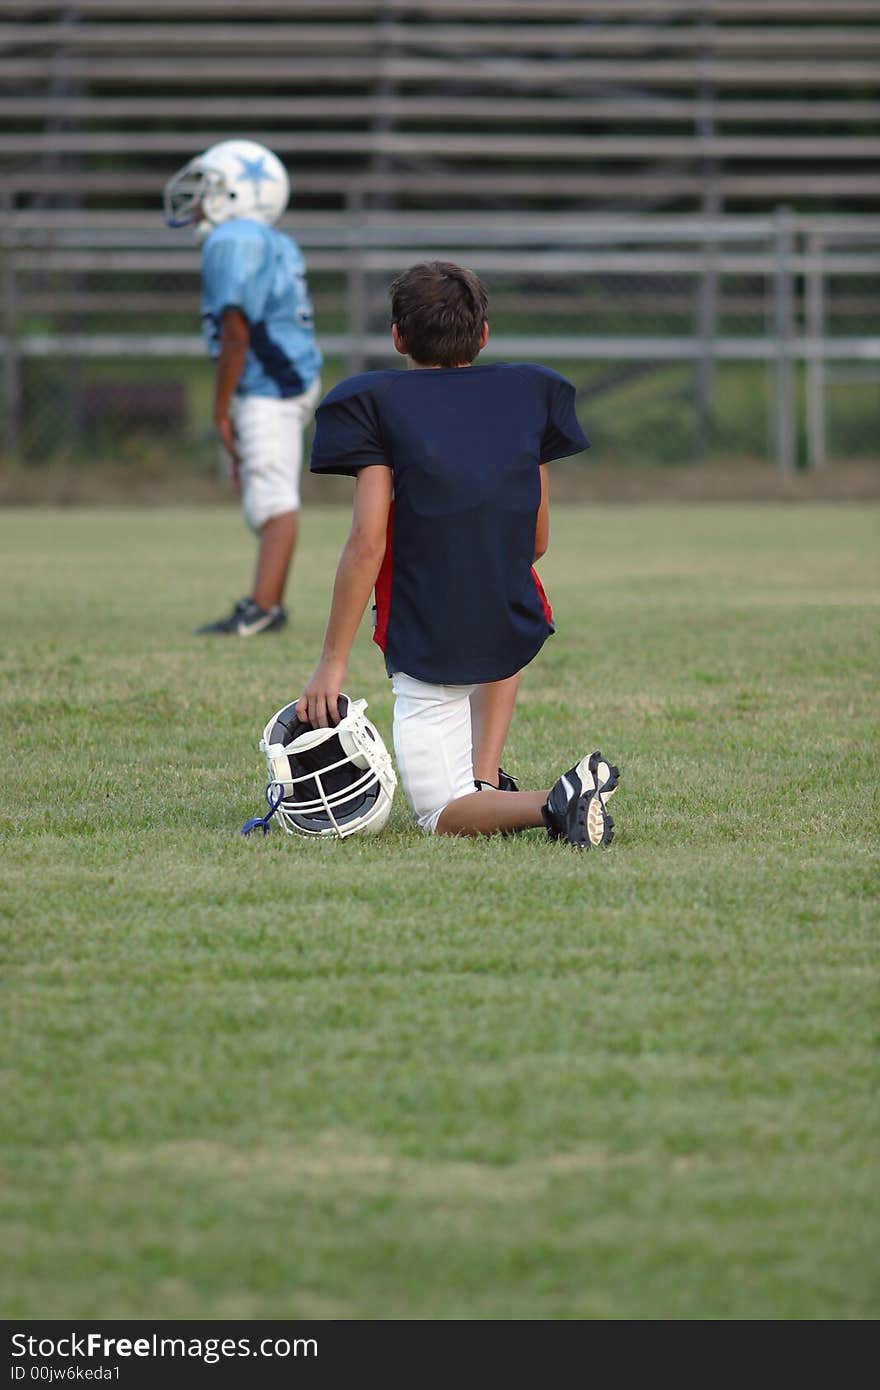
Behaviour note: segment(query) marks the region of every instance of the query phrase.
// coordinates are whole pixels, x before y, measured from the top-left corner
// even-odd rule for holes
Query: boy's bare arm
[[[547,465],[541,464],[540,469],[541,494],[537,517],[534,559],[538,559],[546,552],[549,542],[549,509]]]
[[[297,716],[315,727],[329,727],[339,722],[337,700],[346,672],[350,650],[372,593],[385,551],[388,516],[392,493],[392,472],[385,465],[370,465],[360,470],[357,479],[352,526],[338,565],[322,655],[297,704]]]

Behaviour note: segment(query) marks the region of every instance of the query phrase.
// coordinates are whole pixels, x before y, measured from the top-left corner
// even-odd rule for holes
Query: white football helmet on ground
[[[208,230],[233,218],[251,218],[269,225],[275,224],[287,205],[290,189],[287,172],[278,157],[265,146],[251,140],[237,139],[217,143],[191,160],[166,182],[164,189],[165,220],[168,226],[176,228],[192,225]]]
[[[344,838],[361,831],[373,833],[381,830],[389,818],[397,780],[387,748],[373,723],[363,715],[368,702],[338,695],[339,723],[332,728],[315,728],[297,718],[295,701],[280,709],[266,725],[259,747],[266,757],[269,779],[266,791],[269,814],[249,820],[241,831],[246,836],[259,826],[268,834],[270,817],[277,815],[286,832],[303,836]]]

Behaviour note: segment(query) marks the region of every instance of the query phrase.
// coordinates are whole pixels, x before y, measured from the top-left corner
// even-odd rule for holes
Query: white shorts
[[[303,432],[313,413],[321,393],[321,383],[317,379],[302,395],[286,399],[258,396],[236,397],[234,407],[235,431],[240,460],[241,501],[246,522],[256,533],[275,516],[298,510],[300,505],[299,485],[303,451]]]
[[[475,685],[455,686],[427,684],[398,671],[391,680],[394,694],[393,738],[397,765],[404,794],[419,827],[427,833],[435,833],[439,817],[449,802],[475,792],[470,697],[479,687]]]

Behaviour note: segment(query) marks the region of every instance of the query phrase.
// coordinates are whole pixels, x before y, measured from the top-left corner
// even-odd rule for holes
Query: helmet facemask
[[[200,157],[196,157],[181,169],[166,182],[163,192],[163,202],[166,225],[175,229],[185,227],[198,222],[202,216],[201,202],[206,183],[206,175],[201,165]]]

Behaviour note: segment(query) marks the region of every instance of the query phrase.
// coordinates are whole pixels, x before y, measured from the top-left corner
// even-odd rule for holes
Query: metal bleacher
[[[161,223],[163,181],[185,160],[218,139],[247,135],[274,148],[291,170],[294,198],[284,222],[306,248],[326,349],[360,366],[379,350],[383,284],[407,256],[448,251],[494,273],[493,300],[507,326],[495,344],[587,361],[693,360],[705,404],[713,359],[774,361],[789,404],[779,414],[776,455],[790,468],[793,456],[791,361],[799,358],[819,373],[835,355],[872,361],[880,346],[864,326],[880,222],[880,0],[294,0],[87,0],[2,0],[0,7],[0,329],[7,444],[19,434],[22,362],[41,357],[185,356],[202,351],[190,328],[198,281],[198,254],[185,237],[174,241]],[[823,281],[835,247],[834,274],[853,277],[832,306],[845,345],[824,345],[828,316]],[[622,307],[608,330],[595,327],[614,294]]]
[[[805,209],[835,198],[863,211],[878,209],[880,9],[876,0],[440,0],[296,0],[153,0],[148,10],[135,0],[87,0],[53,5],[4,0],[0,30],[0,159],[17,208],[74,192],[98,205],[148,206],[166,169],[230,130],[267,142],[293,166],[301,207],[341,209],[354,203],[388,209],[561,207],[584,210],[759,210],[787,201]]]

